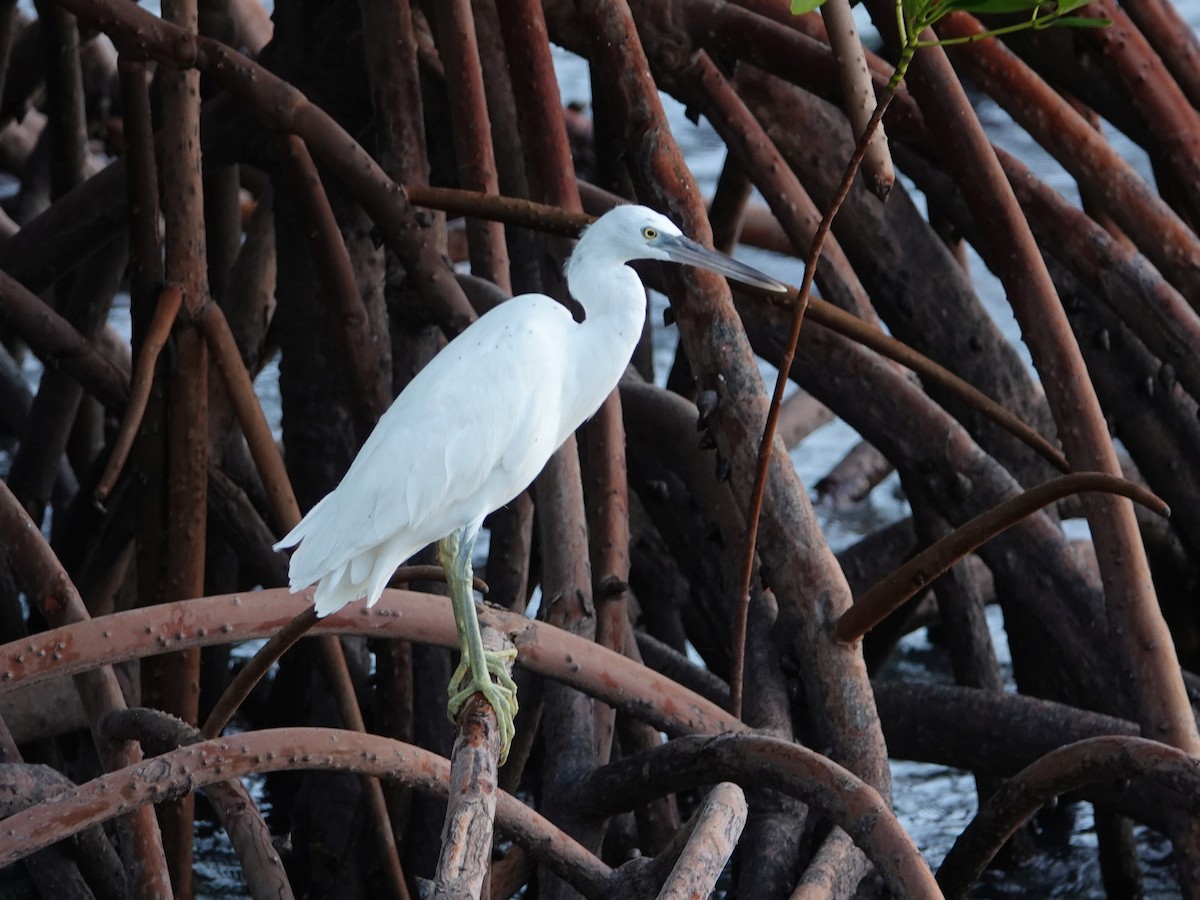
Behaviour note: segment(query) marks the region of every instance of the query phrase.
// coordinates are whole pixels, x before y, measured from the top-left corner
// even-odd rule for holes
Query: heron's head
[[[768,276],[725,255],[709,249],[683,235],[682,231],[667,217],[645,206],[625,205],[608,211],[586,230],[573,255],[587,255],[606,256],[622,263],[640,259],[659,260],[691,265],[710,270],[742,282],[769,290],[783,292],[786,287]]]

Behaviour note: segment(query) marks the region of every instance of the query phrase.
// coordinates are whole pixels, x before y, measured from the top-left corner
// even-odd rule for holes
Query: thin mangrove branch
[[[795,303],[788,341],[781,362],[757,456],[757,463],[750,503],[746,518],[746,532],[740,560],[739,579],[732,624],[731,713],[739,718],[742,702],[746,636],[748,621],[751,583],[760,517],[764,500],[769,465],[784,394],[809,301],[819,259],[837,213],[848,196],[859,167],[874,134],[899,86],[904,73],[898,64],[896,73],[885,89],[867,126],[859,137],[838,189],[819,223],[805,267],[802,282],[798,289],[788,291],[787,299]],[[906,70],[912,52],[900,59]]]
[[[149,329],[144,339],[136,362],[130,387],[130,395],[107,465],[93,495],[97,502],[103,502],[111,494],[123,469],[143,419],[152,388],[155,368],[161,351],[165,346],[182,306],[183,294],[178,285],[167,285],[160,294]]]
[[[1100,472],[1083,472],[1060,476],[1022,493],[977,516],[918,554],[866,592],[838,619],[834,635],[843,642],[855,642],[934,579],[944,573],[955,563],[986,542],[1049,504],[1076,493],[1089,492],[1106,492],[1126,497],[1166,517],[1170,512],[1169,507],[1148,489],[1126,479]]]

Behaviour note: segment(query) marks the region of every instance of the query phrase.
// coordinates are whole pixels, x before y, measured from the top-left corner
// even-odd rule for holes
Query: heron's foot
[[[505,764],[515,731],[514,720],[519,707],[516,696],[517,685],[509,673],[507,664],[517,656],[517,649],[495,650],[484,650],[487,677],[476,679],[466,652],[449,683],[448,715],[451,720],[457,722],[457,715],[471,696],[479,692],[490,705],[496,716],[501,742],[499,765]]]

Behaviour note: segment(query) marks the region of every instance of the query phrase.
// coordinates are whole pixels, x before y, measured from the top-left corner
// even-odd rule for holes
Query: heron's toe
[[[488,678],[478,680],[473,677],[471,669],[465,657],[451,679],[448,712],[450,719],[456,722],[458,714],[469,698],[478,692],[492,708],[496,716],[501,745],[499,757],[500,766],[505,763],[515,732],[514,720],[519,708],[516,695],[516,685],[508,671],[508,662],[517,656],[515,648],[501,651],[484,651]]]

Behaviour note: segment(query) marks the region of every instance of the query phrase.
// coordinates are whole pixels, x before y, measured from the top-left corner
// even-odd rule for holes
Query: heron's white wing
[[[534,467],[534,475],[556,447],[546,447],[546,432],[557,433],[558,401],[565,375],[565,336],[572,323],[569,313],[551,298],[528,294],[498,306],[446,347],[414,380],[389,411],[390,427],[380,429],[387,438],[372,454],[387,461],[362,461],[366,470],[397,468],[406,478],[404,521],[382,493],[378,494],[373,524],[377,539],[387,539],[403,527],[419,529],[439,513],[473,497],[491,483],[512,493],[502,503],[526,487],[525,483],[505,487],[534,456],[545,455]]]
[[[311,583],[380,545],[409,534],[414,542],[409,553],[445,535],[437,532],[447,511],[504,503],[523,489],[554,450],[559,428],[557,409],[565,373],[565,336],[573,324],[568,311],[547,296],[527,295],[504,303],[481,318],[448,345],[414,379],[383,416],[337,489],[317,505],[282,543],[285,547],[303,541],[291,560],[293,588]],[[467,522],[446,525],[445,533]],[[470,515],[482,515],[490,509],[480,509]]]

